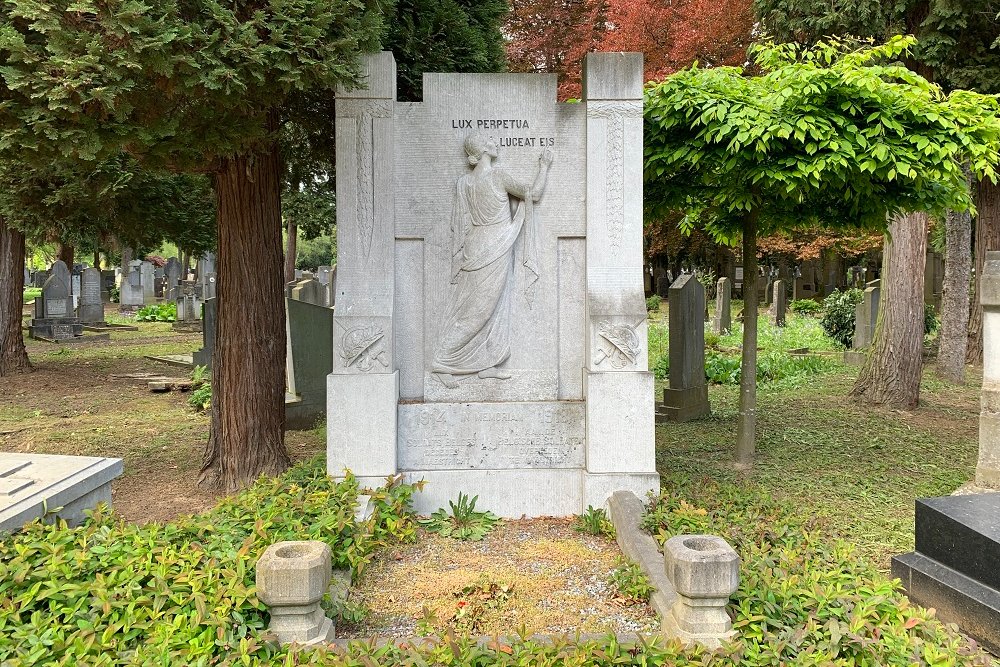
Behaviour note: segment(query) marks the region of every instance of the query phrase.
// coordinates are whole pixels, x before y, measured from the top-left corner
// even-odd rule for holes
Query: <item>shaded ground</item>
[[[113,485],[113,506],[127,521],[160,521],[209,508],[217,497],[198,488],[196,482],[210,418],[188,407],[185,393],[152,394],[144,384],[110,378],[114,375],[143,372],[182,377],[186,371],[148,360],[143,356],[190,352],[201,347],[201,334],[176,334],[168,323],[137,323],[138,332],[112,332],[111,340],[63,345],[26,340],[27,350],[37,372],[3,379],[0,385],[0,451],[119,457],[124,460],[124,474]],[[298,461],[323,448],[324,437],[314,432],[290,432],[286,438],[291,456]]]
[[[648,632],[659,628],[655,612],[646,604],[623,601],[607,578],[622,556],[614,540],[575,532],[569,519],[538,519],[530,521],[511,521],[496,528],[481,542],[464,542],[421,530],[417,543],[384,554],[363,572],[350,599],[372,610],[365,622],[338,632],[341,637],[414,636],[430,628],[451,628],[467,633],[484,635],[517,632],[521,627],[529,633],[563,633]]]

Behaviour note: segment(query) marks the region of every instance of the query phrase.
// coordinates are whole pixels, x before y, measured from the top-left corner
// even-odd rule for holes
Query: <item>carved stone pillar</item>
[[[654,460],[653,377],[648,370],[647,329],[642,270],[642,227],[643,223],[642,180],[643,163],[642,96],[643,66],[641,53],[589,53],[584,66],[587,149],[587,223],[586,304],[587,338],[585,362],[586,466],[584,477],[584,504],[603,505],[613,490],[627,489],[641,495],[660,486]]]
[[[330,475],[341,476],[347,468],[366,483],[376,483],[396,471],[398,376],[393,356],[394,251],[395,226],[393,165],[394,151],[393,114],[396,92],[396,67],[390,52],[367,55],[362,62],[366,88],[337,91],[336,106],[338,279],[333,334],[334,356],[333,372],[328,378],[327,407],[328,437],[327,468]]]

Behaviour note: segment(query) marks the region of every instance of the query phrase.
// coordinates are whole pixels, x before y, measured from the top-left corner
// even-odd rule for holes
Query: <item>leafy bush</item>
[[[334,565],[361,572],[377,548],[416,536],[409,504],[416,487],[394,480],[389,488],[374,492],[375,513],[363,524],[354,519],[359,486],[352,477],[337,484],[328,477],[323,459],[315,458],[278,478],[262,478],[249,491],[224,499],[212,511],[164,524],[127,525],[101,508],[80,528],[35,523],[0,543],[0,664],[21,667],[37,665],[207,665],[234,660],[231,656],[250,655],[265,661],[284,652],[263,637],[268,615],[255,594],[253,565],[269,544],[282,540],[322,540],[331,546]]]
[[[834,358],[816,356],[791,356],[782,352],[772,352],[757,355],[756,378],[758,383],[772,382],[796,376],[820,374],[836,368],[839,364]],[[711,384],[739,385],[741,374],[741,358],[710,351],[706,355],[706,378]]]
[[[662,302],[662,298],[658,294],[654,294],[647,298],[646,299],[646,306],[647,312],[653,313],[654,312],[658,313],[660,310]]]
[[[934,612],[910,605],[898,585],[857,555],[852,544],[825,536],[817,519],[801,519],[791,508],[773,499],[766,491],[751,485],[713,484],[699,478],[688,485],[677,486],[652,500],[643,523],[661,544],[674,535],[701,533],[718,534],[727,540],[741,556],[740,584],[728,607],[742,641],[717,655],[711,664],[780,665],[990,665],[988,658],[963,638],[934,619]]]
[[[443,508],[439,509],[428,518],[420,520],[421,525],[444,536],[458,539],[476,541],[482,540],[500,520],[497,516],[488,511],[476,511],[475,506],[479,496],[473,496],[470,501],[468,494],[460,493],[457,502],[449,501],[451,512]]]
[[[191,377],[193,383],[193,390],[187,401],[189,405],[199,411],[203,411],[207,410],[211,407],[212,389],[210,378],[210,371],[205,365],[198,365],[193,369]]]
[[[623,561],[610,574],[609,581],[617,590],[620,597],[628,604],[644,602],[648,602],[653,589],[647,577],[635,563]]]
[[[835,291],[823,300],[824,315],[820,324],[828,336],[838,342],[845,348],[849,348],[852,344],[855,331],[855,316],[856,306],[863,301],[863,291],[856,288],[852,288],[842,291]]]
[[[109,301],[113,303],[120,303],[120,287],[116,285],[112,285],[109,289]]]
[[[135,321],[149,321],[172,322],[176,321],[176,303],[172,302],[166,302],[164,303],[151,305],[142,307],[135,313]]]
[[[576,516],[574,523],[575,530],[593,535],[602,535],[607,537],[614,538],[615,534],[615,529],[613,524],[608,517],[606,511],[602,508],[595,508],[589,505],[584,513]]]
[[[933,305],[926,304],[924,310],[924,336],[933,334],[939,330],[941,322]]]
[[[791,301],[790,308],[793,312],[804,315],[812,315],[820,312],[824,309],[821,304],[811,299],[800,299],[800,300]]]

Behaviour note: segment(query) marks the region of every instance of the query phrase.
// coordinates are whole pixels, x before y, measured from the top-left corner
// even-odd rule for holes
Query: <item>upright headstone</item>
[[[773,286],[773,298],[769,314],[771,323],[776,326],[785,326],[786,316],[787,301],[785,283],[783,280],[776,280]]]
[[[154,272],[154,295],[157,299],[166,297],[167,295],[166,291],[167,289],[165,268],[161,267],[155,267]]]
[[[61,260],[57,260],[51,265],[49,274],[58,277],[59,279],[66,288],[68,294],[72,294],[72,280],[71,273],[66,264]]]
[[[288,357],[288,373],[289,385],[287,389],[293,396],[292,400],[286,402],[285,409],[286,429],[310,429],[326,413],[327,377],[333,369],[333,309],[289,298],[286,302],[287,311]]]
[[[28,268],[25,266],[23,276],[23,285],[26,287],[30,286],[31,282],[31,274]]]
[[[140,262],[140,279],[144,305],[148,305],[155,302],[155,270],[153,264],[147,260]]]
[[[35,272],[32,277],[32,286],[38,288],[43,287],[51,272],[39,270]]]
[[[101,288],[102,300],[105,302],[110,302],[111,289],[117,284],[117,278],[120,273],[120,269],[116,267],[114,270],[101,270]]]
[[[679,277],[670,288],[669,301],[669,386],[664,389],[663,402],[657,409],[656,420],[682,422],[697,418],[710,412],[705,370],[704,329],[703,314],[705,299],[705,289],[693,274],[686,274]]]
[[[215,263],[215,256],[212,252],[207,252],[197,261],[196,270],[196,275],[198,282],[202,283],[206,282],[206,276],[209,274],[216,274]]]
[[[29,325],[29,337],[53,340],[62,340],[71,339],[82,334],[82,326],[79,319],[75,317],[72,307],[72,299],[67,285],[61,278],[58,272],[54,272],[48,279],[42,289],[42,296],[35,301],[35,314]]]
[[[81,289],[78,312],[79,319],[83,325],[102,324],[105,322],[103,301],[101,295],[101,272],[94,268],[88,268],[83,271],[81,278]]]
[[[555,75],[493,74],[424,74],[423,102],[396,103],[393,55],[385,52],[363,59],[364,88],[336,92],[338,283],[333,338],[334,368],[328,380],[328,471],[340,477],[349,468],[363,484],[380,484],[388,474],[429,483],[414,499],[417,510],[432,511],[464,491],[503,516],[567,515],[604,504],[613,491],[626,488],[640,495],[659,487],[654,461],[653,378],[647,369],[646,316],[642,287],[642,58],[640,54],[592,53],[585,58],[583,102],[557,104]]]
[[[216,299],[212,298],[204,302],[203,307],[203,324],[202,328],[203,338],[203,347],[193,353],[193,363],[197,366],[204,366],[211,369],[215,344],[216,324]]]
[[[173,328],[179,330],[196,331],[201,328],[202,304],[196,293],[196,283],[192,281],[182,281],[175,291],[179,291],[176,301],[176,319]]]
[[[880,291],[877,281],[873,281],[874,284],[869,286],[865,289],[862,301],[856,307],[855,333],[852,347],[857,350],[869,348],[873,340],[879,305]]]
[[[216,298],[217,277],[214,272],[204,274],[201,284],[202,298],[205,300]]]
[[[122,281],[120,287],[120,304],[123,311],[133,310],[144,306],[144,295],[142,287],[142,262],[138,260],[129,262],[128,273],[122,276]]]
[[[943,291],[944,271],[944,258],[941,253],[930,250],[928,250],[926,254],[924,278],[924,303],[933,306],[938,312],[940,310]]]
[[[976,485],[1000,489],[1000,251],[987,251],[979,291],[983,312],[983,378],[979,438],[979,454],[976,472]]]
[[[308,278],[299,281],[295,281],[289,291],[289,297],[294,300],[309,303],[320,306],[326,306],[325,286],[317,280],[313,278]]]
[[[718,280],[716,292],[716,307],[713,320],[713,331],[719,334],[723,334],[727,332],[731,329],[731,282],[729,278],[723,277]]]
[[[763,302],[765,306],[769,306],[773,303],[774,284],[774,280],[769,277],[766,281],[764,298],[764,302]]]
[[[658,267],[654,270],[653,279],[654,292],[662,298],[667,298],[670,285],[670,280],[668,276],[668,272],[662,267]]]
[[[182,274],[182,269],[180,261],[175,256],[168,259],[164,269],[164,273],[166,280],[165,288],[168,294],[178,286],[181,280],[187,279]]]

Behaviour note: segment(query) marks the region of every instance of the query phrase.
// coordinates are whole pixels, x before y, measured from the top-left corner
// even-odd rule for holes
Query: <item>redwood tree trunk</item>
[[[748,214],[744,221],[743,236],[743,329],[739,411],[736,456],[737,465],[752,466],[755,450],[756,392],[756,373],[758,306],[756,243],[757,235],[757,214],[755,210]]]
[[[969,304],[969,288],[971,276],[971,217],[969,213],[949,211],[945,219],[946,231],[946,256],[942,303],[940,343],[937,362],[937,373],[947,381],[959,384],[964,382],[965,366],[968,341]]]
[[[884,246],[879,309],[871,350],[862,368],[851,394],[873,404],[883,404],[910,410],[918,405],[922,362],[924,321],[923,278],[926,261],[927,235],[927,215],[922,213],[913,213],[893,219],[889,227],[889,233]]]
[[[94,253],[94,260],[93,267],[99,270],[101,267],[100,250],[95,248]]]
[[[22,323],[25,253],[25,238],[22,233],[10,227],[0,217],[0,376],[4,376],[31,371],[32,368],[24,346]]]
[[[71,273],[73,269],[75,251],[74,246],[58,243],[57,258],[65,263]]]
[[[968,346],[966,358],[967,363],[981,364],[983,360],[983,347],[982,326],[983,314],[979,296],[979,286],[987,251],[1000,250],[1000,187],[987,179],[978,183],[974,194],[977,211],[975,246],[975,286],[971,307],[968,330]]]
[[[258,154],[227,159],[213,179],[217,202],[217,324],[212,371],[212,424],[199,482],[205,487],[230,493],[245,487],[262,475],[277,475],[286,469],[290,462],[284,443],[285,331],[282,278],[282,256],[278,151],[276,145]]]
[[[295,266],[297,254],[297,224],[293,221],[289,220],[287,223],[287,237],[284,264],[284,279],[285,283],[293,281],[295,276]]]

